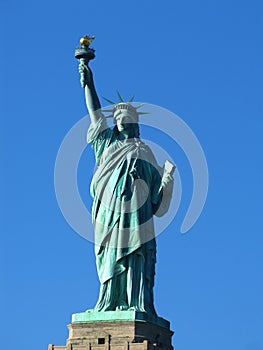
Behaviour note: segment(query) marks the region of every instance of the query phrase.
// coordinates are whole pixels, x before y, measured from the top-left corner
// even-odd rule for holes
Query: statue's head
[[[112,105],[113,105],[113,109],[108,110],[104,110],[104,112],[109,112],[112,114],[105,117],[108,118],[113,117],[115,128],[118,132],[123,133],[129,133],[130,137],[134,137],[139,138],[139,128],[138,124],[139,120],[139,114],[149,114],[146,112],[138,112],[137,110],[145,104],[141,104],[134,107],[132,104],[134,97],[133,95],[129,102],[124,102],[124,101],[117,90],[118,97],[120,102],[117,104],[105,98],[104,99]]]
[[[115,122],[117,130],[121,133],[125,133],[129,134],[130,137],[134,137],[139,138],[139,137],[138,114],[136,110],[131,104],[122,102],[120,103],[115,105],[113,112],[114,124]]]

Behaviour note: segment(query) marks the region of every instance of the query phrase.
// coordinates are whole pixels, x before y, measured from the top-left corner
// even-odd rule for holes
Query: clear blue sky
[[[156,307],[160,316],[170,320],[172,329],[176,332],[173,343],[177,350],[262,350],[263,303],[262,260],[263,231],[262,214],[262,133],[263,95],[262,1],[226,0],[144,1],[29,1],[1,0],[1,137],[2,170],[1,175],[1,332],[1,348],[8,350],[47,350],[48,343],[64,345],[68,335],[66,326],[70,321],[71,314],[93,307],[98,294],[98,286],[93,245],[73,232],[64,219],[57,205],[53,184],[54,163],[60,143],[69,129],[86,114],[83,92],[80,86],[74,50],[81,35],[88,33],[97,35],[94,44],[97,56],[92,65],[99,95],[114,99],[116,87],[127,98],[135,94],[137,100],[156,104],[169,109],[183,118],[196,134],[203,147],[209,165],[210,183],[209,194],[203,213],[194,227],[184,236],[178,231],[189,202],[192,183],[185,181],[182,206],[172,226],[158,238],[158,259],[155,292]],[[185,170],[186,179],[190,179],[184,156],[178,150],[178,161]],[[89,181],[83,174],[80,185],[84,192],[89,190]]]

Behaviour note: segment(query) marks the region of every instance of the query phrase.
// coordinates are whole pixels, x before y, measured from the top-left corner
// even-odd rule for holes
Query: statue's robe
[[[88,133],[87,141],[92,144],[95,153],[97,166],[91,185],[91,194],[94,198],[92,210],[92,216],[95,234],[95,248],[97,268],[101,286],[99,300],[94,310],[100,311],[114,310],[118,308],[132,308],[139,311],[145,311],[150,314],[156,315],[153,304],[153,290],[156,256],[156,245],[154,231],[153,214],[160,216],[168,210],[167,203],[162,206],[163,189],[161,185],[162,175],[162,170],[158,165],[149,147],[139,140],[132,139],[124,140],[116,127],[112,129],[107,126],[105,118],[101,117],[96,124],[91,124]]]

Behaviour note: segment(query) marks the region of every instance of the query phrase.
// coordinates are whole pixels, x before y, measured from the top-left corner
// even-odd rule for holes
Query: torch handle
[[[85,87],[87,84],[87,75],[88,67],[87,67],[89,62],[90,61],[84,58],[80,58],[79,61],[80,63],[83,67],[84,68],[80,74],[80,81],[82,88],[86,88]]]

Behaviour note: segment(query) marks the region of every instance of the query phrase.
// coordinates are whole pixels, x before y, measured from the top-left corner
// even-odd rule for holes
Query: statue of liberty
[[[111,128],[107,124],[105,113],[101,109],[101,105],[94,84],[92,71],[88,65],[88,60],[80,59],[79,70],[81,77],[81,83],[85,91],[86,104],[91,121],[87,137],[87,142],[92,145],[95,154],[97,167],[91,185],[91,194],[93,198],[92,217],[95,236],[95,249],[97,269],[101,286],[98,301],[93,311],[133,310],[144,312],[153,317],[157,316],[155,310],[153,296],[156,256],[156,243],[154,229],[153,216],[163,216],[168,210],[173,188],[173,181],[172,172],[166,171],[158,165],[150,148],[140,139],[139,120],[139,106],[134,106],[132,101],[124,102],[119,93],[119,103],[112,103],[111,116],[115,125]],[[83,40],[82,47],[86,48]],[[88,49],[89,43],[85,43]]]

